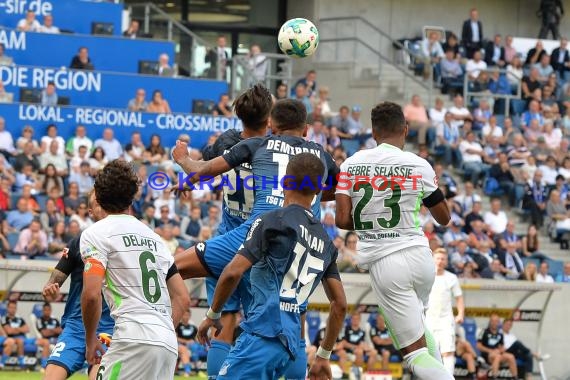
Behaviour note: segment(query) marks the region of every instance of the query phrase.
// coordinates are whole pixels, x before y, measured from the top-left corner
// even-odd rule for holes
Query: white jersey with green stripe
[[[174,261],[172,255],[159,236],[146,225],[130,215],[110,215],[83,231],[80,243],[81,254],[84,261],[91,258],[100,262],[106,270],[103,285],[103,293],[115,322],[113,342],[123,342],[162,346],[177,354],[177,341],[171,316],[171,304],[166,282],[166,276]]]
[[[438,187],[438,180],[433,169],[427,161],[413,153],[407,152],[388,144],[382,144],[375,148],[359,151],[345,161],[342,165],[336,193],[347,195],[352,198],[352,213],[354,228],[359,238],[357,253],[357,261],[360,266],[365,268],[368,264],[397,251],[414,246],[430,246],[420,224],[419,214],[423,199],[429,197]]]

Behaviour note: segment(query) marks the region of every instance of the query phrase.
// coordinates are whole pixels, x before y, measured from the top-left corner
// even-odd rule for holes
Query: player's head
[[[7,315],[11,317],[15,316],[15,315],[17,311],[17,302],[14,300],[10,300],[7,304],[7,310],[6,308]]]
[[[408,132],[408,126],[401,107],[397,104],[390,102],[382,102],[373,108],[371,112],[372,132],[374,138],[377,142],[387,139],[392,139],[401,140],[402,148]]]
[[[433,258],[437,269],[439,270],[443,270],[447,267],[448,263],[448,255],[445,249],[443,248],[437,248],[437,249],[433,251]]]
[[[103,209],[101,207],[97,201],[95,191],[95,189],[92,189],[89,194],[88,199],[88,210],[89,214],[95,222],[105,218],[107,215]]]
[[[134,197],[138,190],[140,180],[133,168],[129,163],[118,159],[110,162],[100,171],[95,180],[94,188],[97,202],[106,213],[122,213],[127,211],[133,202]]]
[[[297,193],[305,197],[311,198],[320,192],[322,185],[322,180],[325,170],[324,165],[318,157],[310,153],[302,153],[291,158],[287,166],[286,175],[283,180],[283,187],[286,198],[288,193],[293,192]]]
[[[498,314],[497,313],[493,313],[490,315],[489,324],[489,328],[490,328],[495,330],[499,328],[500,320],[500,318]]]
[[[290,131],[304,132],[306,128],[307,113],[306,108],[301,101],[294,99],[282,99],[275,102],[270,116],[272,131],[275,134],[285,131]]]
[[[255,86],[247,90],[234,101],[233,107],[237,116],[242,122],[245,129],[250,129],[258,131],[266,128],[273,103],[272,95],[267,88],[260,84],[256,84]]]
[[[358,328],[360,327],[361,319],[361,315],[358,311],[354,311],[351,315],[351,327],[354,328]]]
[[[49,302],[45,302],[43,305],[42,310],[42,316],[46,318],[52,317],[51,316],[52,310],[51,305]]]
[[[511,318],[505,318],[502,325],[502,329],[505,333],[509,333],[512,327],[513,323],[513,319]]]

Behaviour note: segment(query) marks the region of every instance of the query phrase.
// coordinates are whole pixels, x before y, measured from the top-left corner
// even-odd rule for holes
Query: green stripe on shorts
[[[110,377],[109,380],[119,380],[120,371],[121,371],[122,364],[119,360],[119,362],[115,363],[111,369]]]
[[[381,307],[379,305],[378,310],[383,317],[387,328],[389,332],[391,337],[392,337],[393,343],[396,349],[399,350],[401,348],[399,343],[393,332],[393,329],[390,321],[389,321]]]

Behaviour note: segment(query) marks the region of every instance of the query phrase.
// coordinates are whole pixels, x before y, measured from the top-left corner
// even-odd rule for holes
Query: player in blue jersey
[[[321,224],[311,211],[315,194],[319,193],[321,185],[320,178],[325,170],[323,163],[314,154],[302,153],[289,160],[284,181],[285,195],[283,208],[268,212],[256,218],[253,222],[242,247],[220,276],[211,307],[199,328],[198,339],[203,343],[209,344],[208,333],[211,327],[222,329],[219,319],[223,305],[236,287],[244,274],[250,270],[252,302],[247,318],[241,325],[244,330],[220,370],[218,379],[276,379],[283,375],[297,355],[306,355],[300,348],[301,306],[313,292],[321,279],[331,305],[331,309],[325,338],[317,354],[317,358],[310,372],[311,378],[332,378],[328,360],[334,344],[342,326],[346,311],[346,299],[336,263],[338,253]]]
[[[243,131],[229,130],[220,135],[214,144],[205,148],[202,153],[203,159],[207,161],[212,160],[229,152],[231,148],[243,140],[252,137],[262,137],[266,135],[269,117],[273,102],[272,96],[268,89],[261,85],[256,85],[239,96],[234,102],[233,107],[243,126]],[[252,175],[251,167],[247,162],[223,174],[223,181],[229,185],[223,187],[222,221],[218,229],[219,236],[239,226],[249,218],[254,202],[254,194],[253,189],[241,186],[245,178]],[[208,373],[212,376],[216,375],[234,339],[234,333],[233,329],[228,328],[215,338],[211,348],[208,352],[207,359],[207,365]],[[223,323],[228,326],[235,326],[237,322],[237,314],[240,309],[240,297],[235,293],[224,307],[222,319]],[[212,297],[216,284],[216,279],[208,276],[205,280],[208,298]]]
[[[306,109],[301,102],[287,99],[279,101],[273,107],[270,117],[273,135],[262,138],[252,138],[242,141],[221,157],[205,162],[192,161],[189,157],[186,144],[178,141],[173,153],[173,157],[186,173],[195,173],[192,179],[197,181],[206,176],[215,176],[246,163],[251,163],[252,175],[240,186],[254,188],[255,199],[251,217],[243,224],[225,234],[198,245],[175,257],[177,267],[184,278],[209,277],[217,278],[239,249],[254,218],[267,211],[282,207],[283,201],[283,192],[280,182],[285,173],[286,166],[290,158],[302,152],[309,152],[319,157],[327,169],[320,179],[331,187],[336,183],[338,169],[331,156],[319,145],[313,142],[307,142],[303,137],[306,130]],[[230,345],[215,341],[210,352],[215,352],[219,368],[224,357],[224,353],[229,351]],[[241,300],[247,310],[248,281],[246,276],[240,285],[240,295],[247,298]],[[318,194],[313,204],[314,213],[319,218],[321,194]],[[305,363],[299,368],[304,373],[299,377],[304,378]],[[328,199],[332,199],[332,192],[329,188],[327,192]],[[215,376],[218,371],[212,370],[208,375]],[[210,302],[212,294],[208,298]],[[229,335],[227,331],[223,334]]]
[[[48,301],[54,301],[58,297],[60,288],[70,274],[71,282],[67,301],[62,319],[63,330],[48,360],[44,380],[63,380],[69,377],[84,366],[86,345],[85,340],[85,331],[82,319],[80,300],[83,287],[83,276],[84,266],[79,249],[80,235],[69,243],[67,253],[57,264],[43,290],[43,296]],[[114,325],[114,321],[111,316],[107,305],[104,300],[101,318],[98,329],[98,333],[106,333],[112,336]],[[103,219],[107,216],[97,203],[93,190],[89,197],[90,214],[95,221]],[[91,380],[95,379],[98,365],[94,365],[89,372]]]

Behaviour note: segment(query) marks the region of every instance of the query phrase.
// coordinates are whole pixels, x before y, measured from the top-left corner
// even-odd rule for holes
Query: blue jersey
[[[223,188],[222,221],[217,232],[220,235],[237,227],[249,218],[253,206],[254,200],[253,190],[237,185],[243,183],[243,179],[251,175],[251,166],[248,162],[243,164],[227,172],[222,175],[222,183],[226,184]],[[203,149],[202,154],[204,160],[208,161],[228,153],[231,148],[243,140],[240,131],[232,130],[228,130],[218,137],[214,144]]]
[[[238,253],[253,263],[250,274],[252,301],[246,320],[242,324],[243,330],[248,333],[268,338],[278,338],[292,356],[296,356],[299,345],[301,325],[300,318],[301,306],[313,292],[321,280],[325,278],[341,279],[336,264],[338,252],[321,225],[320,220],[314,217],[311,212],[298,205],[289,205],[288,207],[266,213],[254,221],[244,243],[243,247]]]
[[[335,186],[339,170],[329,153],[325,151],[321,145],[306,140],[302,137],[283,135],[273,135],[265,137],[256,137],[243,140],[223,156],[231,167],[237,167],[245,163],[251,163],[252,173],[251,177],[243,177],[242,187],[254,189],[254,204],[249,221],[267,211],[282,207],[284,200],[283,190],[281,182],[286,173],[286,169],[290,158],[300,153],[308,152],[314,154],[322,160],[326,171],[322,175],[323,190]],[[313,212],[316,217],[320,218],[320,206],[321,192],[313,202]]]
[[[68,326],[78,332],[84,332],[84,327],[82,318],[81,303],[80,303],[83,284],[83,279],[84,265],[80,254],[79,245],[81,234],[70,242],[68,246],[69,250],[66,258],[61,258],[55,269],[56,269],[68,275],[71,275],[69,292],[61,324],[64,329]],[[112,331],[114,326],[114,321],[110,315],[109,309],[104,299],[101,317],[97,331]]]

